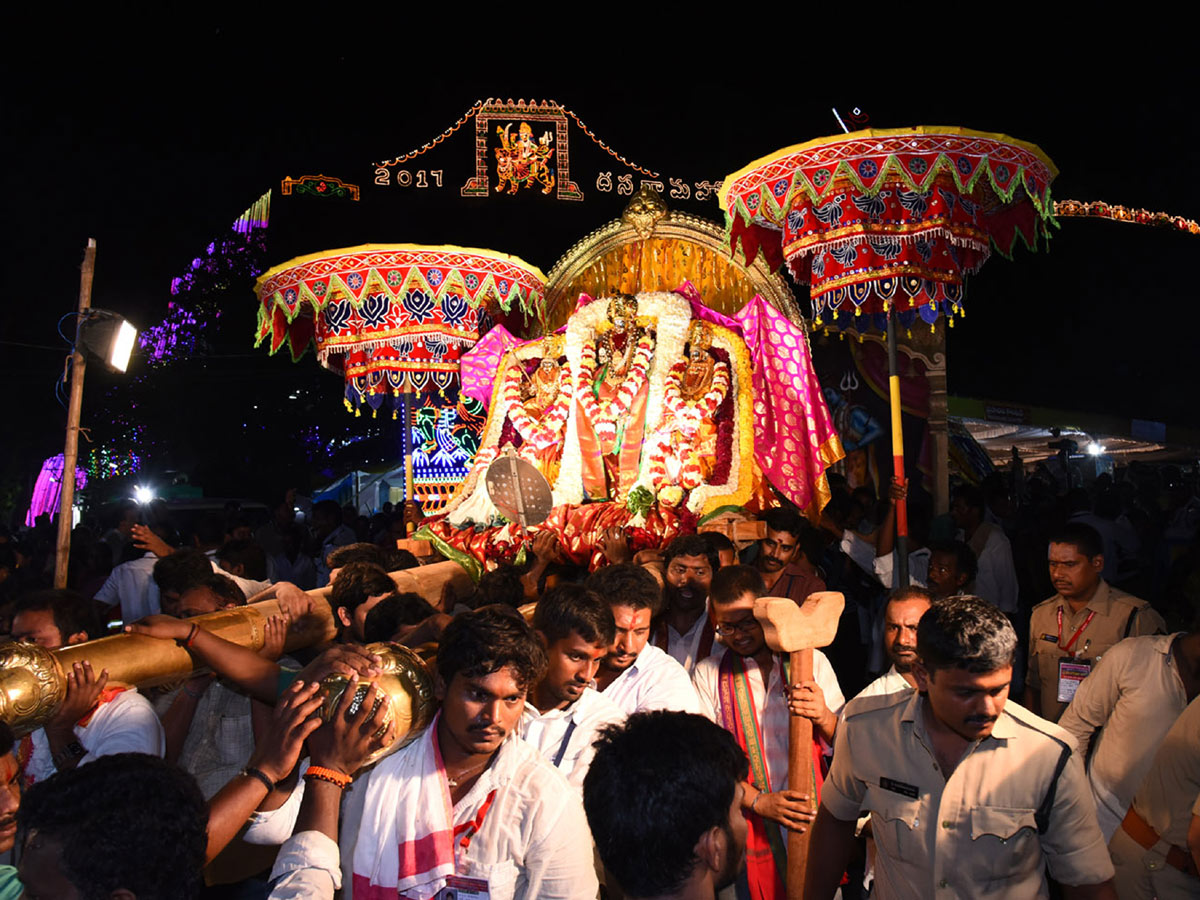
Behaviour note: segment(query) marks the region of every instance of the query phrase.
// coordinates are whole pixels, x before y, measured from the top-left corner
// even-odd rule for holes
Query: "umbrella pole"
[[[888,310],[887,323],[887,337],[890,405],[893,463],[893,475],[900,483],[904,483],[904,455],[899,376],[898,372],[895,310],[894,305]],[[897,583],[898,587],[907,587],[909,583],[908,562],[908,537],[906,499],[897,499],[895,510],[895,525],[896,531],[895,544]]]
[[[413,429],[411,395],[411,385],[407,383],[402,387],[401,398],[401,413],[403,420],[403,456],[405,472],[405,497],[406,511],[409,504],[416,503],[413,494]],[[405,517],[405,535],[411,534],[413,529],[412,522]]]

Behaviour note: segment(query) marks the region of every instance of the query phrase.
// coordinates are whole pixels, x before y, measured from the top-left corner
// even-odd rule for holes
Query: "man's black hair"
[[[982,515],[986,508],[986,500],[982,489],[977,486],[969,484],[961,484],[954,489],[953,494],[953,499],[961,499],[969,509],[978,509]]]
[[[85,900],[101,900],[122,887],[141,900],[188,900],[199,896],[206,850],[207,805],[191,775],[156,757],[131,752],[100,757],[92,763],[57,774],[32,786],[24,795],[17,816],[24,840],[47,838],[60,845],[63,873]]]
[[[796,509],[786,506],[781,506],[767,509],[759,515],[759,519],[764,522],[769,530],[783,532],[791,535],[798,541],[802,532],[804,520]]]
[[[888,602],[902,602],[916,600],[922,600],[929,603],[933,603],[933,594],[926,588],[915,585],[907,586],[894,589],[888,596]]]
[[[153,578],[162,594],[175,593],[182,595],[185,591],[198,584],[213,574],[213,567],[208,557],[202,552],[193,548],[183,548],[176,551],[170,555],[159,559],[153,567]]]
[[[366,643],[393,640],[394,635],[404,626],[416,625],[437,613],[436,609],[419,594],[412,592],[392,593],[380,601],[369,611],[364,621],[364,639]]]
[[[797,540],[801,552],[814,567],[820,565],[824,550],[820,532],[808,521],[802,519]]]
[[[343,566],[328,593],[328,601],[335,612],[344,607],[349,615],[371,596],[394,593],[396,585],[389,575],[379,566],[368,562],[355,562]]]
[[[569,583],[556,586],[548,591],[537,603],[532,624],[535,630],[541,632],[549,645],[567,637],[576,632],[585,642],[610,646],[615,638],[616,625],[610,606],[595,592],[582,585]]]
[[[664,565],[669,568],[672,559],[678,556],[697,556],[707,558],[711,571],[716,572],[720,565],[718,552],[708,541],[698,534],[686,534],[678,536],[671,541],[663,551]]]
[[[223,607],[231,604],[239,606],[246,604],[247,599],[245,593],[237,583],[227,575],[213,572],[210,576],[199,582],[190,589],[204,588],[212,592],[218,599],[219,605]]]
[[[944,553],[952,555],[956,558],[956,564],[959,574],[967,576],[965,584],[969,585],[974,581],[978,570],[978,563],[976,555],[969,545],[962,541],[956,540],[943,540],[939,541],[932,541],[928,546],[931,555],[935,553]]]
[[[417,557],[409,550],[396,548],[384,548],[384,568],[389,572],[417,568],[421,565]]]
[[[1051,537],[1049,543],[1072,544],[1078,551],[1090,560],[1103,555],[1103,540],[1100,534],[1093,526],[1080,522],[1069,522],[1056,531]]]
[[[731,540],[723,533],[716,531],[705,531],[698,534],[718,555],[718,561],[720,552],[728,551],[733,552],[736,548]]]
[[[330,569],[341,568],[355,562],[367,562],[385,568],[385,551],[375,544],[366,542],[355,542],[338,547],[329,553],[327,559]]]
[[[757,598],[763,596],[766,591],[764,580],[760,572],[753,566],[738,564],[720,568],[714,575],[709,591],[709,602],[714,605],[725,605],[735,602],[748,593]]]
[[[218,551],[217,556],[218,561],[228,564],[231,568],[239,565],[243,566],[242,576],[248,580],[263,581],[267,579],[267,563],[265,551],[261,545],[252,540],[231,540],[224,543]]]
[[[15,602],[13,616],[26,612],[50,611],[64,644],[72,634],[83,632],[91,639],[99,638],[104,633],[96,615],[93,604],[73,590],[61,589],[47,589],[27,593]]]
[[[746,756],[730,733],[700,715],[660,710],[633,714],[624,724],[605,726],[595,744],[595,754],[584,781],[583,796],[588,823],[602,860],[627,896],[638,898],[677,893],[698,864],[694,849],[702,836],[715,826],[728,831],[730,813],[738,783],[746,778],[749,766]]]
[[[475,609],[485,606],[496,604],[517,608],[526,602],[524,586],[521,580],[522,572],[512,565],[502,564],[493,570],[483,573],[473,594],[466,600],[466,604]]]
[[[458,615],[447,626],[442,636],[437,657],[437,669],[445,685],[449,686],[455,675],[461,674],[467,678],[481,678],[508,666],[513,669],[519,686],[527,691],[543,677],[547,663],[545,652],[540,642],[520,613],[510,607],[491,605]]]
[[[630,563],[623,563],[606,566],[595,571],[585,580],[585,586],[599,594],[610,605],[625,605],[637,610],[647,608],[651,610],[652,617],[658,615],[663,605],[663,593],[654,576],[641,566]]]
[[[917,654],[926,670],[931,673],[954,666],[972,673],[987,673],[1012,665],[1017,643],[1015,631],[1004,613],[984,599],[969,595],[960,595],[936,602],[921,616],[917,631]]]

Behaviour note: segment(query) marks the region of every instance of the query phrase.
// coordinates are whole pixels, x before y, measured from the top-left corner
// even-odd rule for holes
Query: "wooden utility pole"
[[[95,262],[96,240],[89,238],[82,266],[75,342],[70,367],[71,392],[69,402],[58,526],[54,586],[59,589],[66,588],[72,524],[72,511],[74,498],[79,429],[86,359],[79,345],[79,326],[91,304],[91,293]]]

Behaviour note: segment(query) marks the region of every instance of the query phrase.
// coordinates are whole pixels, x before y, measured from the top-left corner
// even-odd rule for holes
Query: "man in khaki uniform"
[[[1200,692],[1200,628],[1190,633],[1137,637],[1124,640],[1103,656],[1093,673],[1083,683],[1058,724],[1075,738],[1077,751],[1084,758],[1102,833],[1107,841],[1112,838],[1153,761],[1160,743],[1190,701]]]
[[[1121,826],[1110,841],[1109,848],[1116,871],[1116,882],[1121,900],[1170,900],[1200,897],[1200,879],[1197,875],[1197,857],[1200,851],[1200,698],[1191,702],[1168,733]]]
[[[1017,639],[1009,620],[998,609],[978,597],[955,597],[935,604],[920,619],[917,636],[916,692],[852,700],[837,734],[832,769],[825,783],[809,850],[804,897],[815,900],[833,897],[852,845],[856,818],[861,811],[870,811],[876,844],[875,897],[880,898],[1048,898],[1045,868],[1062,885],[1064,897],[1114,898],[1111,867],[1080,762],[1065,731],[1006,701]]]
[[[1033,608],[1030,622],[1029,651],[1024,704],[1031,711],[1057,723],[1078,687],[1101,656],[1125,637],[1166,633],[1165,620],[1143,600],[1113,589],[1100,577],[1104,562],[1101,536],[1089,525],[1071,522],[1051,538],[1048,554],[1050,577],[1059,593]]]

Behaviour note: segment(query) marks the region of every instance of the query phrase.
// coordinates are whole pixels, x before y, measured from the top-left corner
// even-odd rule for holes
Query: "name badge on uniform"
[[[918,787],[886,777],[880,777],[880,787],[886,790],[906,796],[916,800],[919,796],[919,791]]]
[[[435,896],[435,900],[489,900],[490,895],[487,881],[483,879],[451,875],[446,880],[446,886]]]
[[[1057,701],[1069,703],[1075,695],[1081,682],[1089,675],[1092,667],[1089,662],[1073,658],[1063,658],[1058,661],[1058,678]]]
[[[1043,633],[1040,640],[1054,644],[1058,644],[1058,638],[1055,634]]]

